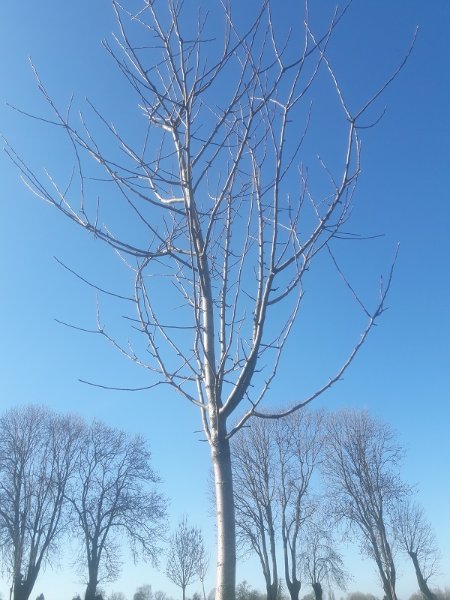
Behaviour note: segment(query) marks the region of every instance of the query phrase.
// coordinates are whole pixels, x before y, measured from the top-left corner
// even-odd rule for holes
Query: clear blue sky
[[[345,378],[316,404],[333,408],[344,406],[364,407],[393,424],[407,450],[403,476],[418,487],[418,496],[434,526],[443,557],[438,586],[450,585],[450,435],[449,372],[450,350],[450,204],[450,104],[449,59],[450,5],[447,0],[355,0],[331,45],[331,55],[348,97],[358,105],[401,60],[417,25],[420,29],[416,47],[407,66],[381,100],[388,110],[380,125],[364,134],[363,169],[354,220],[359,232],[369,235],[384,233],[384,238],[355,247],[353,267],[364,275],[358,284],[369,298],[376,294],[377,276],[386,270],[397,242],[402,245],[387,312]],[[147,384],[146,374],[117,354],[101,340],[57,325],[55,317],[89,327],[95,324],[95,294],[56,265],[55,255],[98,283],[116,284],[116,262],[108,250],[95,244],[53,210],[30,195],[20,181],[16,171],[4,155],[0,157],[0,278],[1,284],[0,409],[33,402],[102,419],[109,424],[145,434],[151,443],[154,465],[163,478],[163,489],[171,499],[170,513],[174,522],[184,513],[204,528],[211,551],[214,547],[214,528],[208,496],[209,450],[197,432],[200,427],[196,411],[166,391],[138,394],[114,393],[81,385],[78,378],[116,385],[135,386]],[[34,113],[45,112],[26,59],[30,54],[55,99],[64,104],[74,90],[80,103],[86,95],[100,107],[124,106],[128,99],[116,70],[99,43],[116,29],[108,0],[68,2],[2,0],[0,14],[0,130],[37,170],[49,165],[56,174],[69,174],[71,166],[61,159],[56,134],[6,108],[6,101]],[[320,281],[312,280],[306,322],[299,322],[270,397],[294,399],[331,374],[341,357],[342,344],[356,338],[359,322]],[[33,593],[44,591],[47,600],[66,598],[83,589],[71,567],[68,550],[61,559],[61,569],[42,574]],[[131,596],[139,584],[148,583],[177,595],[164,576],[146,566],[134,567],[127,561],[120,580],[105,587]],[[382,595],[371,562],[358,560],[351,550],[347,567],[356,577],[350,588]],[[399,595],[404,600],[417,588],[412,568],[407,563],[400,568]],[[257,565],[250,563],[239,568],[239,579],[247,579],[262,590],[263,584]],[[316,129],[321,152],[333,151],[332,131],[324,125]],[[334,1],[313,2],[317,24],[332,11]],[[298,17],[293,0],[285,0],[281,20],[294,24]],[[215,0],[203,0],[214,11]],[[244,12],[259,3],[247,2]],[[0,587],[7,596],[5,581]]]

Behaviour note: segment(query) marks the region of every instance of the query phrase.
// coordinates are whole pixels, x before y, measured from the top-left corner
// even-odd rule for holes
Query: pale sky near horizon
[[[450,84],[449,77],[450,3],[446,0],[354,0],[329,49],[348,97],[357,104],[393,71],[405,54],[417,25],[419,29],[416,46],[405,68],[377,105],[388,110],[378,126],[363,133],[363,168],[354,216],[359,232],[368,236],[382,233],[384,237],[356,246],[353,267],[363,274],[362,293],[375,297],[379,273],[387,271],[398,241],[400,252],[387,310],[344,379],[315,404],[329,408],[362,407],[393,425],[406,451],[402,473],[406,481],[417,486],[417,496],[434,528],[442,554],[441,573],[435,580],[435,586],[450,586],[450,436],[450,272],[450,201]],[[87,276],[113,286],[121,279],[116,275],[116,262],[109,250],[96,244],[48,206],[33,197],[20,181],[16,170],[4,154],[0,158],[0,195],[2,218],[0,222],[1,346],[0,409],[40,402],[60,411],[71,411],[147,437],[152,448],[153,466],[161,474],[163,491],[170,497],[170,514],[173,525],[185,514],[204,529],[210,551],[214,550],[214,522],[209,497],[209,450],[202,440],[197,410],[165,390],[138,394],[114,392],[81,385],[78,378],[127,387],[147,385],[146,374],[123,359],[102,340],[58,325],[55,319],[91,326],[95,321],[95,293],[57,265],[54,255]],[[2,0],[0,16],[0,132],[41,174],[47,165],[66,176],[71,167],[59,153],[59,139],[52,129],[29,120],[7,107],[6,102],[30,112],[46,114],[28,63],[29,55],[57,101],[64,105],[74,90],[78,107],[87,95],[100,107],[124,106],[130,98],[123,91],[123,83],[100,42],[117,30],[109,0],[71,2]],[[342,356],[341,340],[357,339],[359,322],[348,308],[342,308],[342,322],[329,318],[329,306],[339,302],[318,284],[313,290],[308,307],[310,321],[301,322],[294,332],[269,399],[285,404],[333,373]],[[40,576],[31,598],[44,591],[46,600],[68,600],[84,589],[70,563],[70,548],[63,549],[59,568],[47,569]],[[162,573],[144,565],[134,566],[127,556],[119,581],[104,586],[107,591],[122,591],[130,600],[137,586],[147,583],[177,598],[180,594]],[[383,596],[374,567],[368,559],[360,560],[355,544],[345,548],[346,566],[354,577],[348,588]],[[401,561],[398,586],[399,598],[406,600],[417,588],[412,566]],[[238,580],[246,579],[262,591],[264,587],[259,565],[254,560],[239,563]],[[318,27],[333,13],[334,1],[310,1]],[[294,0],[286,0],[279,16],[295,28],[297,15]],[[334,145],[318,124],[317,131],[325,152]],[[258,2],[253,0],[236,12],[244,18]],[[8,598],[7,583],[0,574],[0,591]],[[215,0],[202,0],[202,4],[216,10]],[[210,568],[209,587],[213,586],[214,568]],[[188,594],[201,589],[194,584]]]

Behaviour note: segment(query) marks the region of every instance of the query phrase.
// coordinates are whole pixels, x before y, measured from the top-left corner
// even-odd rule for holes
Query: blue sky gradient
[[[363,133],[363,167],[351,228],[366,236],[383,234],[382,238],[349,244],[341,249],[350,275],[367,301],[376,300],[379,275],[387,272],[398,242],[400,251],[387,310],[344,379],[316,403],[317,408],[362,407],[392,424],[405,447],[404,478],[417,486],[418,496],[435,530],[442,555],[442,574],[434,580],[436,585],[450,585],[450,486],[448,463],[450,456],[450,281],[449,277],[450,103],[449,59],[450,5],[446,0],[355,0],[329,46],[331,58],[352,107],[359,106],[400,63],[418,26],[417,42],[409,62],[375,108],[371,116],[377,116],[386,104],[388,110],[378,126]],[[0,277],[1,285],[0,408],[39,402],[61,411],[73,411],[149,437],[155,469],[161,474],[164,490],[171,500],[170,513],[174,524],[185,513],[205,531],[210,549],[214,550],[214,522],[209,496],[209,449],[202,439],[197,411],[164,388],[139,394],[112,392],[80,384],[78,378],[125,387],[148,385],[146,373],[126,361],[99,336],[84,334],[57,324],[55,318],[85,327],[95,327],[97,294],[59,266],[54,255],[95,283],[121,292],[126,281],[113,254],[30,194],[4,153],[0,158]],[[22,2],[3,0],[0,12],[0,131],[39,174],[46,168],[64,179],[71,171],[58,131],[26,118],[8,107],[6,102],[33,113],[47,115],[27,61],[30,55],[55,101],[64,107],[73,91],[79,107],[86,96],[108,115],[133,129],[140,124],[135,102],[100,43],[117,29],[108,0]],[[268,401],[282,405],[305,395],[332,375],[356,339],[363,321],[336,280],[323,285],[324,266],[320,262],[308,281],[304,312],[294,331]],[[340,149],[337,126],[328,110],[330,99],[319,94],[314,100],[310,150],[332,158]],[[66,598],[84,590],[71,566],[69,547],[61,555],[61,569],[45,570],[32,594],[44,591],[47,600]],[[140,583],[177,594],[163,574],[143,565],[135,567],[126,555],[122,577],[105,589],[122,591],[130,598]],[[354,546],[349,548],[346,566],[355,577],[349,588],[383,595],[370,560],[361,561]],[[281,27],[301,25],[301,12],[294,0],[287,0],[276,12]],[[406,600],[417,587],[411,565],[404,563],[399,571],[399,597]],[[321,28],[333,11],[334,1],[311,2],[312,24]],[[263,589],[258,565],[252,561],[240,566],[238,576]],[[254,0],[235,10],[238,21],[245,22],[258,2]],[[112,304],[104,318],[115,319],[122,307]],[[7,583],[0,576],[0,589],[7,598]],[[213,13],[215,0],[202,1]]]

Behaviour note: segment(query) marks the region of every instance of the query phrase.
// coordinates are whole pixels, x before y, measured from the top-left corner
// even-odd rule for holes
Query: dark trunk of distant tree
[[[85,600],[96,600],[96,595],[97,587],[99,582],[98,579],[98,564],[89,564],[89,578],[85,594]]]
[[[278,594],[278,582],[276,579],[273,583],[266,585],[267,595],[267,600],[277,600]]]
[[[411,558],[415,569],[417,581],[419,586],[420,590],[426,599],[427,600],[437,600],[436,595],[432,592],[428,586],[427,581],[424,577],[418,561],[416,552],[408,552]]]
[[[39,571],[40,567],[40,563],[32,569],[31,568],[25,579],[21,574],[17,577],[14,585],[13,600],[28,600],[30,596],[37,578]]]
[[[383,580],[383,587],[385,594],[385,596],[384,596],[386,600],[397,600],[395,589],[391,583],[389,582],[387,578],[382,578]]]
[[[14,600],[28,600],[29,597],[31,593],[31,588],[22,582],[21,584],[15,586],[14,590],[14,594],[13,596]]]
[[[322,587],[320,582],[316,582],[312,584],[312,585],[315,597],[315,600],[322,600],[323,594],[323,592]]]
[[[27,582],[17,582],[15,586],[14,587],[14,592],[13,596],[14,600],[28,600],[32,590],[32,586],[27,585]]]
[[[299,580],[295,579],[294,581],[288,580],[286,580],[286,585],[288,589],[290,596],[291,600],[299,600],[299,594],[301,587],[301,583]]]
[[[396,580],[396,572],[392,557],[390,550],[390,546],[387,541],[386,537],[384,537],[384,546],[379,544],[374,531],[368,532],[368,537],[371,543],[375,561],[377,565],[383,588],[385,600],[397,600],[395,588]],[[385,536],[385,529],[383,525],[378,531],[380,534]],[[384,562],[381,554],[384,547]],[[386,563],[389,564],[389,568],[385,567]],[[386,547],[390,552],[386,553]]]

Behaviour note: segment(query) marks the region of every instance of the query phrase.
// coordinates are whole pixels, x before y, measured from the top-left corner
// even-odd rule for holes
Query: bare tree
[[[239,535],[245,545],[253,549],[257,554],[261,563],[266,585],[268,599],[277,598],[278,570],[276,549],[278,537],[281,533],[286,583],[292,600],[298,600],[301,583],[297,562],[299,547],[299,534],[303,525],[313,514],[315,505],[311,498],[310,482],[318,462],[323,442],[323,414],[302,410],[282,419],[273,421],[257,420],[252,422],[250,427],[243,428],[235,437],[232,447],[235,490],[236,517]]]
[[[299,535],[302,527],[313,515],[315,508],[315,502],[310,500],[311,492],[310,487],[311,479],[320,461],[324,437],[323,426],[324,417],[322,412],[299,411],[278,422],[276,428],[275,439],[280,482],[279,492],[281,519],[281,530],[286,584],[290,594],[291,600],[298,600],[301,584],[300,575],[297,570],[297,559],[299,552]]]
[[[99,580],[114,580],[121,566],[117,538],[119,534],[127,537],[135,559],[142,556],[157,564],[157,544],[162,538],[160,531],[165,512],[165,499],[155,488],[159,480],[150,465],[150,453],[144,440],[138,436],[131,438],[121,431],[95,421],[84,433],[75,476],[67,497],[76,516],[75,531],[81,542],[80,562],[87,570],[87,584],[85,600],[95,600]]]
[[[236,519],[239,536],[245,546],[250,547],[257,555],[260,561],[265,581],[267,600],[276,600],[278,585],[278,571],[276,551],[276,535],[279,525],[277,517],[278,484],[275,439],[274,432],[277,422],[261,420],[254,420],[250,427],[244,428],[236,435],[233,441],[233,461],[235,492]]]
[[[236,590],[236,600],[262,600],[265,596],[255,589],[250,586],[246,580],[244,580],[237,585]]]
[[[394,519],[395,532],[400,544],[402,551],[410,557],[413,563],[419,588],[426,600],[437,600],[436,594],[431,591],[428,585],[429,579],[436,574],[439,558],[435,537],[421,507],[407,499],[398,505]]]
[[[127,600],[125,594],[122,592],[112,592],[108,595],[107,600]]]
[[[194,28],[182,1],[148,2],[127,8],[112,0],[119,31],[114,48],[106,41],[105,46],[137,98],[138,111],[142,116],[142,144],[128,135],[128,121],[116,127],[89,102],[100,129],[88,125],[84,114],[77,125],[70,111],[60,111],[38,76],[38,86],[55,115],[43,120],[55,123],[68,137],[74,152],[74,172],[67,184],[38,178],[12,149],[7,150],[33,191],[72,221],[114,249],[135,278],[131,293],[112,294],[137,311],[126,316],[145,337],[145,351],[121,342],[100,320],[94,332],[106,338],[131,360],[143,366],[152,377],[144,390],[165,383],[198,408],[211,453],[215,481],[217,522],[217,600],[233,600],[235,593],[235,521],[229,439],[252,415],[279,416],[299,409],[330,388],[346,371],[384,310],[392,269],[373,308],[363,304],[333,255],[333,240],[356,237],[347,230],[353,198],[360,171],[360,127],[366,126],[369,110],[406,61],[367,101],[351,110],[328,56],[329,41],[346,9],[336,12],[319,35],[312,30],[306,9],[304,31],[277,36],[270,2],[264,0],[252,23],[242,30],[234,23],[229,3],[218,3],[217,11],[222,11],[222,32],[218,34],[219,14],[208,20],[208,11],[200,11]],[[286,411],[265,411],[261,404],[277,372],[280,357],[301,306],[304,277],[321,251],[330,252],[331,261],[364,312],[366,323],[344,360],[311,394],[297,397]],[[322,71],[328,78],[342,124],[342,156],[331,164],[316,163],[324,179],[321,184],[308,181],[307,155],[301,156],[311,114],[308,96],[313,92],[316,76]],[[102,292],[108,292],[98,283],[87,282]],[[113,205],[120,212],[107,215]]]
[[[341,589],[345,589],[345,582],[348,576],[344,568],[341,555],[337,552],[333,538],[330,532],[330,528],[325,528],[324,523],[323,514],[320,523],[316,514],[314,521],[309,522],[306,527],[306,534],[303,539],[303,546],[304,550],[300,553],[299,559],[304,576],[311,585],[314,592],[315,600],[322,600],[323,596],[323,583],[329,584],[334,583]]]
[[[172,598],[167,595],[164,591],[158,590],[154,593],[154,600],[173,600]]]
[[[199,576],[199,566],[205,562],[205,550],[203,538],[200,529],[189,525],[186,517],[184,517],[171,538],[168,559],[166,567],[166,573],[169,579],[176,585],[182,589],[182,598],[185,600],[186,596],[186,587],[195,581]]]
[[[4,563],[12,578],[13,600],[28,600],[41,568],[58,546],[59,534],[64,531],[67,524],[64,513],[64,497],[68,481],[73,471],[81,425],[75,417],[59,417],[43,407],[30,406],[7,411],[0,419],[0,529],[2,540],[1,552]]]
[[[147,584],[145,584],[139,587],[138,587],[134,595],[133,596],[133,600],[153,600],[153,596],[152,589],[151,585]]]
[[[202,586],[203,600],[206,600],[205,582],[209,567],[209,559],[207,551],[206,552],[206,548],[203,554],[203,557],[199,560],[197,569],[198,573],[198,577],[200,581]]]
[[[379,598],[373,595],[373,594],[356,591],[348,594],[347,593],[346,600],[380,600]]]
[[[328,422],[327,448],[324,466],[329,492],[331,510],[338,519],[346,521],[352,530],[359,534],[363,551],[375,560],[384,590],[385,596],[388,600],[396,600],[396,572],[392,548],[393,537],[391,525],[394,507],[404,498],[407,489],[401,482],[398,472],[402,451],[391,428],[386,424],[375,419],[366,412],[349,410],[333,414]]]

